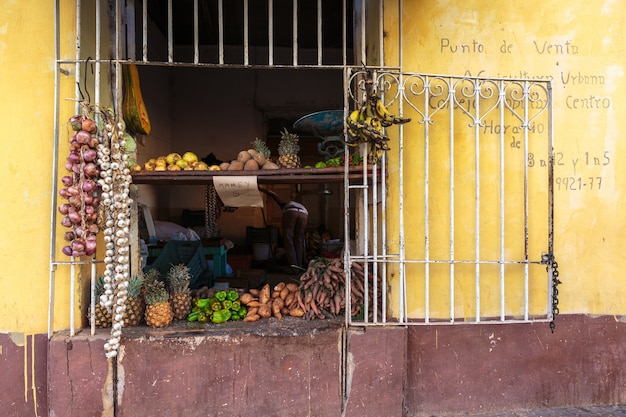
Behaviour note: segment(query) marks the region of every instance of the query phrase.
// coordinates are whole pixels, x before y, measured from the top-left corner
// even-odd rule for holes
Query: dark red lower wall
[[[50,341],[47,356],[45,335],[34,337],[37,416],[89,417],[107,415],[120,417],[168,415],[203,416],[340,416],[345,406],[345,416],[423,416],[502,411],[528,408],[620,404],[626,403],[626,324],[613,317],[558,316],[556,334],[551,333],[547,323],[494,325],[422,326],[357,329],[346,331],[338,322],[287,322],[277,325],[269,320],[263,325],[205,330],[181,329],[152,330],[145,328],[127,329],[118,361],[106,361],[103,347],[108,334],[102,330],[95,336],[81,334],[70,339],[59,334]],[[0,335],[3,388],[0,392],[0,416],[35,416],[33,396],[24,381],[24,349],[5,335]],[[46,362],[48,367],[47,399],[45,390]]]
[[[408,344],[407,403],[414,414],[430,415],[434,413],[486,412],[528,408],[620,404],[626,403],[626,323],[612,316],[593,318],[585,316],[564,315],[557,317],[554,335],[546,323],[494,325],[469,325],[438,327],[413,327],[409,329]]]

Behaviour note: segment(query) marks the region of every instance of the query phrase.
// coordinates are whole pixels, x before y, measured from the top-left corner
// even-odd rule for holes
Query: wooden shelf
[[[140,171],[132,173],[133,183],[138,184],[169,185],[199,185],[212,183],[214,176],[257,176],[257,183],[262,184],[319,183],[336,183],[343,182],[345,173],[344,166],[338,167],[316,168],[302,168],[246,171]],[[361,181],[365,173],[363,166],[350,166],[348,172],[348,176],[351,182]],[[371,180],[373,166],[367,166],[366,171],[369,180]]]

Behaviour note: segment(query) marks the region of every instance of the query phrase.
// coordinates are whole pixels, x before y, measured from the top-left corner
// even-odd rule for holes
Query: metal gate
[[[373,165],[364,165],[363,183],[344,182],[345,241],[351,233],[351,207],[357,207],[355,249],[345,248],[344,265],[359,264],[364,267],[360,289],[364,298],[359,312],[346,312],[346,325],[455,324],[465,322],[514,322],[552,319],[558,311],[556,293],[557,276],[553,253],[553,168],[551,83],[519,79],[496,79],[419,74],[399,70],[400,66],[361,67],[354,63],[384,63],[383,42],[384,37],[383,12],[400,14],[402,10],[383,10],[383,1],[267,0],[262,2],[210,0],[195,0],[191,2],[122,0],[85,2],[75,0],[76,48],[73,59],[61,51],[61,21],[69,7],[55,3],[56,48],[55,120],[59,123],[62,83],[76,83],[75,96],[78,101],[89,91],[94,103],[121,108],[121,65],[132,61],[142,65],[235,68],[303,68],[345,71],[345,117],[374,91],[390,110],[413,121],[384,129],[390,149]],[[56,240],[59,124],[55,128],[50,274],[49,335],[53,332],[55,274],[60,270],[70,275],[70,334],[74,335],[75,275],[79,270],[91,275],[92,309],[96,259],[58,260],[59,244]],[[290,22],[287,33],[277,31],[277,15]],[[369,142],[351,148],[367,158]],[[373,53],[367,54],[366,39],[377,40]],[[290,51],[287,59],[275,52],[279,46]],[[250,28],[260,25],[262,36],[255,38]],[[402,32],[400,27],[397,43],[402,51]],[[346,285],[346,300],[350,300],[352,288]],[[531,166],[531,162],[542,160],[546,166]],[[261,45],[264,54],[250,53]]]
[[[360,268],[347,268],[348,273],[358,274],[357,279],[346,280],[353,288],[347,288],[345,297],[362,299],[362,310],[346,314],[347,323],[358,326],[383,325],[529,322],[551,320],[558,311],[558,274],[553,252],[553,175],[552,86],[550,81],[449,76],[390,71],[385,69],[347,68],[346,73],[346,106],[352,109],[366,106],[371,97],[381,97],[386,107],[412,122],[387,127],[389,149],[379,163],[363,175],[364,181],[356,185],[346,182],[345,206],[359,206],[357,250],[345,254],[345,265],[362,264]],[[358,146],[364,159],[375,145],[366,139]],[[349,231],[347,209],[345,231]]]

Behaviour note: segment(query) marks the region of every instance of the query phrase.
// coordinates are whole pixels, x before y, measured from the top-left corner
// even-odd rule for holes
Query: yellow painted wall
[[[0,92],[0,113],[3,121],[1,139],[3,148],[0,171],[0,179],[4,195],[0,202],[0,289],[0,332],[45,333],[47,329],[50,257],[49,242],[51,226],[51,177],[53,156],[54,106],[54,2],[39,0],[35,1],[2,1],[0,20]],[[57,325],[67,328],[69,290],[66,275],[59,275],[55,303],[64,307],[57,315]],[[74,53],[74,34],[65,30],[61,39],[65,54]],[[61,2],[64,11],[62,24],[71,29],[75,20],[72,16],[74,6]],[[67,96],[73,95],[73,84],[66,83],[63,90]],[[71,114],[73,105],[64,103],[65,114]]]
[[[402,66],[404,71],[442,74],[551,79],[554,83],[555,190],[555,254],[563,283],[559,289],[561,313],[626,314],[626,282],[621,275],[625,244],[621,231],[624,227],[624,167],[619,161],[624,157],[625,145],[620,139],[626,131],[623,115],[626,108],[626,86],[624,75],[626,30],[622,22],[626,6],[620,2],[559,1],[555,0],[526,2],[473,0],[463,2],[426,0],[422,1],[404,1],[402,28]],[[385,15],[385,64],[396,65],[399,59],[396,38],[399,26],[395,18],[398,1],[387,1],[384,8],[392,12]],[[421,176],[420,165],[406,167],[405,182]],[[530,176],[545,170],[538,159],[528,163]],[[390,216],[390,230],[397,228],[397,222]],[[407,241],[408,245],[423,245],[423,240]],[[397,193],[397,188],[391,190],[390,195]]]

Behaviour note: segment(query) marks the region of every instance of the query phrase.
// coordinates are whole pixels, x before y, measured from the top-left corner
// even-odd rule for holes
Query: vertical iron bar
[[[249,5],[248,0],[244,0],[243,3],[244,10],[243,13],[243,27],[244,31],[243,36],[243,52],[244,56],[243,57],[244,64],[246,67],[249,63]]]
[[[50,259],[49,282],[48,319],[48,339],[50,339],[54,330],[54,310],[55,288],[55,280],[56,266],[55,262],[56,246],[56,229],[57,197],[56,188],[58,181],[58,167],[59,129],[60,105],[59,101],[60,97],[60,70],[58,61],[60,60],[60,0],[56,0],[54,8],[54,49],[55,59],[54,82],[54,111],[53,115],[54,133],[54,139],[52,153],[52,185],[51,212],[50,246],[49,261]]]
[[[198,0],[194,0],[193,8],[194,10],[193,20],[194,22],[194,64],[199,64],[199,38],[198,15]]]
[[[81,39],[81,11],[82,7],[81,0],[76,0],[76,59],[75,67],[76,91],[75,95],[78,99],[80,96],[80,90],[79,85],[81,77],[80,57]],[[74,311],[75,307],[75,268],[74,263],[76,260],[73,256],[70,259],[71,264],[70,271],[70,336],[74,336],[75,332],[75,327],[74,323],[75,319],[75,315]],[[77,101],[75,107],[77,114],[81,105]]]
[[[348,174],[348,160],[344,161],[344,197],[343,201],[344,219],[344,236],[347,240],[350,235],[350,198],[351,186]],[[344,252],[344,269],[346,273],[345,291],[344,295],[346,302],[346,306],[351,305],[351,251],[350,245],[345,245]],[[350,110],[350,97],[349,92],[350,88],[349,81],[351,78],[352,72],[350,68],[344,66],[343,75],[343,92],[344,94],[343,101],[344,121],[347,117]],[[352,320],[351,313],[351,309],[346,307],[344,310],[344,321],[346,325],[350,325]],[[347,137],[347,126],[344,122],[343,129],[344,141]],[[344,143],[344,152],[348,152],[348,146]]]
[[[292,5],[292,24],[293,28],[292,35],[292,39],[293,65],[295,68],[298,64],[298,0],[293,0]]]
[[[224,25],[223,4],[223,0],[218,0],[218,42],[219,46],[218,50],[219,58],[219,64],[222,65],[224,64]]]
[[[454,104],[455,86],[452,76],[449,80],[448,96],[449,118],[449,128],[450,134],[449,139],[450,153],[449,157],[450,165],[449,175],[450,179],[449,188],[449,219],[450,223],[449,248],[449,256],[451,261],[449,266],[450,306],[450,319],[451,323],[455,322],[455,233],[455,143],[454,139],[455,135],[455,116]]]
[[[148,61],[148,30],[147,5],[149,0],[143,0],[142,5],[142,51],[143,61],[146,62]]]
[[[322,26],[322,0],[318,0],[317,3],[317,65],[320,66],[322,65],[322,58],[323,56],[322,51],[323,47]]]
[[[91,265],[90,286],[90,315],[89,319],[90,323],[90,333],[92,336],[95,335],[95,308],[96,302],[95,298],[96,296],[95,292],[96,270],[96,263],[92,261]]]
[[[475,308],[476,322],[481,322],[480,311],[480,300],[481,296],[480,279],[480,204],[480,121],[480,91],[481,85],[479,79],[474,79],[474,92],[475,114],[474,121],[475,135],[474,139],[475,143],[475,226],[475,286],[476,304]]]
[[[504,131],[505,123],[504,119],[505,99],[506,99],[505,95],[504,82],[501,80],[499,84],[499,97],[500,119],[500,164],[499,168],[500,172],[500,190],[499,188],[500,196],[500,263],[500,317],[501,321],[505,321],[506,314],[505,309],[505,228],[505,152],[505,136]]]
[[[524,141],[524,216],[524,319],[528,321],[529,313],[528,275],[529,267],[528,261],[529,259],[529,209],[528,180],[528,149],[529,115],[528,107],[529,89],[528,81],[524,81],[524,115],[523,119]]]
[[[94,88],[94,95],[96,104],[100,104],[100,84],[101,78],[100,73],[101,63],[100,65],[101,53],[101,11],[101,0],[96,0],[95,19],[95,61]]]
[[[552,81],[549,79],[546,94],[546,99],[548,103],[548,179],[548,254],[554,255],[554,159],[553,126],[552,113],[553,109],[552,94]],[[548,316],[550,320],[554,320],[554,316],[552,308],[553,303],[554,291],[553,283],[554,275],[554,271],[552,261],[548,268]]]
[[[346,1],[348,0],[343,0],[342,3],[342,61],[344,68],[347,64],[347,8]]]
[[[365,19],[366,11],[366,4],[365,0],[361,0],[361,4],[360,27],[360,41],[361,39],[360,47],[361,65],[368,65],[367,59],[366,52],[366,17]]]
[[[379,47],[379,54],[378,61],[380,65],[384,67],[384,62],[383,64],[384,58],[384,13],[383,0],[379,0],[378,5],[379,3],[378,13],[379,21],[379,25],[378,29],[379,29],[378,37]]]
[[[273,28],[273,11],[274,9],[273,4],[273,0],[268,0],[268,65],[273,66],[274,64],[274,41],[273,37],[274,33]]]
[[[168,8],[167,12],[168,14],[167,18],[168,20],[167,36],[168,46],[168,63],[173,63],[173,15],[172,0],[168,0],[167,6]]]
[[[423,202],[424,218],[424,262],[425,308],[425,322],[428,323],[430,318],[430,260],[429,209],[429,148],[430,116],[429,107],[430,77],[425,77],[424,102],[424,175],[424,198]]]

